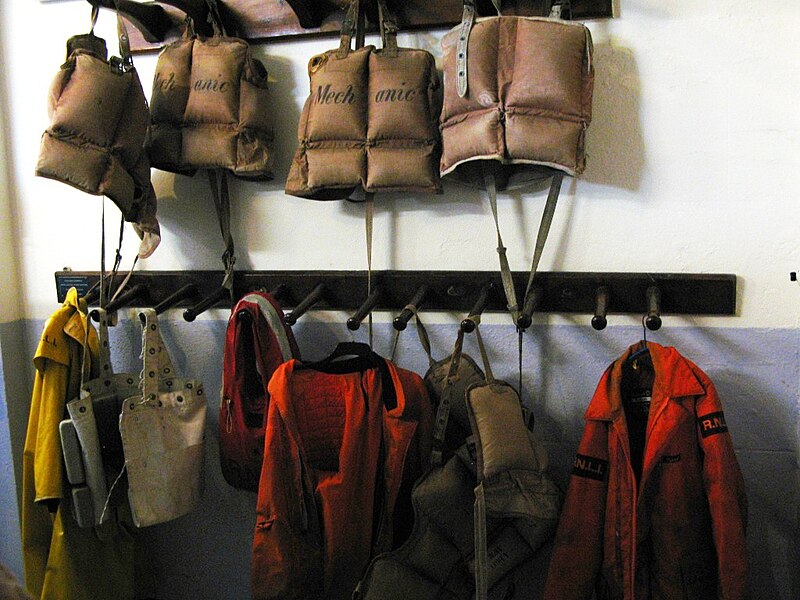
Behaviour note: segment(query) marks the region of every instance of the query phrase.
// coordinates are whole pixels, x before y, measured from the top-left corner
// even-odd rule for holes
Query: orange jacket
[[[711,380],[696,366],[673,349],[648,342],[649,353],[633,358],[638,346],[632,346],[605,371],[586,413],[586,424],[574,466],[556,538],[544,595],[547,600],[588,600],[595,589],[600,600],[741,600],[748,597],[745,532],[747,508],[744,486],[720,402]]]
[[[421,377],[385,361],[385,377],[393,383],[395,397],[388,400],[384,393],[380,368],[355,369],[333,363],[346,372],[329,373],[303,368],[294,359],[279,366],[269,383],[270,404],[267,417],[264,458],[259,487],[251,573],[254,600],[271,599],[290,600],[349,599],[372,555],[392,548],[393,527],[405,519],[392,520],[399,509],[410,510],[410,488],[427,463],[432,435],[432,409]]]

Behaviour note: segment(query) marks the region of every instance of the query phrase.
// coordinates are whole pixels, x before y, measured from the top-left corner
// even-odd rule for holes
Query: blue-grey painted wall
[[[651,340],[674,346],[708,373],[719,389],[748,489],[750,508],[748,538],[754,600],[795,600],[800,597],[800,528],[797,523],[800,494],[797,448],[800,333],[794,329],[701,329],[672,325],[667,317],[662,331],[648,334]],[[234,490],[225,483],[218,466],[216,435],[224,319],[200,320],[190,324],[178,319],[162,319],[164,336],[178,371],[203,379],[209,403],[208,440],[204,498],[198,510],[178,520],[141,531],[139,546],[148,566],[140,573],[141,596],[168,599],[245,599],[249,597],[249,558],[255,514],[255,494]],[[605,367],[641,336],[641,328],[612,326],[600,333],[585,326],[534,326],[524,337],[524,400],[535,409],[537,431],[549,449],[552,474],[565,486],[573,455],[583,429],[583,412]],[[296,326],[296,336],[306,359],[323,357],[338,341],[352,338],[344,326],[316,321],[312,315]],[[484,325],[483,330],[496,376],[517,383],[516,333],[510,326]],[[140,336],[136,322],[125,318],[111,331],[115,369],[138,372]],[[412,326],[401,335],[395,362],[423,374],[428,365]],[[5,405],[15,417],[7,419],[14,447],[24,435],[24,421],[19,415],[26,410],[27,400],[7,393]],[[453,325],[437,325],[428,327],[437,359],[449,353],[456,333]],[[376,327],[376,350],[387,356],[391,348],[390,325],[382,323]],[[24,372],[35,347],[28,343],[24,364],[4,356],[6,390],[10,371]],[[10,468],[0,468],[3,496],[14,486]],[[25,322],[23,338],[35,340],[43,323]],[[2,543],[0,559],[19,563],[19,557],[5,554],[14,550],[14,544]],[[0,426],[0,455],[5,459],[9,431]],[[3,535],[18,525],[5,522],[16,514],[3,508]],[[466,351],[478,357],[474,340],[468,337]],[[364,341],[367,334],[358,331],[357,340]]]
[[[17,577],[22,578],[23,570],[19,523],[19,504],[21,492],[22,455],[30,402],[32,376],[33,370],[29,360],[33,351],[27,342],[25,322],[20,321],[0,324],[0,559]]]

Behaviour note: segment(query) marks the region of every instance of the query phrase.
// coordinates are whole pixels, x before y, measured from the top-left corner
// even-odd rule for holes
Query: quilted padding
[[[493,17],[478,20],[470,32],[467,54],[467,94],[461,98],[456,90],[458,29],[451,30],[442,40],[445,81],[444,101],[441,119],[443,150],[440,166],[441,176],[452,174],[461,178],[474,179],[481,162],[488,160],[501,164],[508,173],[525,169],[535,171],[545,167],[558,169],[570,175],[580,174],[585,169],[584,134],[590,122],[593,87],[592,46],[589,30],[580,23],[533,17]]]
[[[140,223],[142,230],[158,233],[158,224],[155,218],[155,195],[150,184],[149,164],[143,147],[148,119],[147,103],[136,70],[132,68],[125,70],[114,68],[106,58],[105,41],[91,34],[72,37],[68,43],[68,57],[51,85],[49,99],[50,124],[42,137],[36,175],[64,182],[90,194],[107,196],[117,204],[126,220]]]
[[[301,115],[298,131],[298,145],[286,183],[286,194],[316,199],[339,199],[348,197],[358,187],[370,192],[386,191],[441,192],[438,170],[440,147],[437,125],[439,104],[436,95],[439,84],[433,57],[425,50],[401,48],[393,52],[366,46],[340,57],[335,49],[313,57],[309,63],[310,91]]]
[[[248,43],[237,38],[217,37],[205,39],[190,37],[167,46],[159,56],[151,99],[151,120],[146,143],[152,166],[172,172],[190,173],[199,168],[224,168],[238,176],[257,179],[268,179],[272,177],[270,161],[273,133],[266,72],[261,62],[253,58]]]

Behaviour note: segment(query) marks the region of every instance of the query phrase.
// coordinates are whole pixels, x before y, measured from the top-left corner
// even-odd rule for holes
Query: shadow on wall
[[[153,182],[158,195],[158,215],[166,245],[175,250],[181,264],[188,264],[194,269],[222,269],[221,257],[224,247],[211,189],[206,170],[200,170],[192,177],[153,169]],[[295,85],[292,72],[292,63],[287,59],[270,56],[261,58],[269,74],[271,106],[277,108],[273,113],[274,138],[271,161],[274,177],[271,181],[247,182],[229,174],[228,178],[231,206],[232,233],[237,250],[262,250],[265,242],[257,228],[251,228],[241,215],[258,214],[252,207],[253,203],[262,201],[262,193],[283,191],[288,169],[297,144],[296,133],[300,113],[293,96]],[[238,269],[250,269],[253,265],[247,264],[248,252],[240,251],[236,257],[241,261],[236,264]]]
[[[645,161],[645,151],[640,113],[640,98],[641,84],[633,50],[605,42],[594,46],[595,78],[592,122],[587,131],[586,137],[587,169],[582,177],[589,182],[634,191],[639,188]],[[598,27],[605,29],[608,24],[600,23]],[[606,39],[612,36],[604,35]]]

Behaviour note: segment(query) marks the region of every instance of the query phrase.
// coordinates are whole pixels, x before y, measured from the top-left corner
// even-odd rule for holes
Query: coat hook
[[[292,326],[296,323],[298,319],[314,305],[322,299],[326,291],[325,285],[322,283],[318,283],[313,289],[293,310],[291,313],[285,315],[284,320],[287,325]]]
[[[100,281],[97,281],[86,293],[83,297],[83,300],[86,302],[87,306],[91,306],[99,300],[100,294]]]
[[[229,289],[223,286],[219,286],[212,294],[195,305],[186,309],[183,314],[184,320],[191,322],[195,320],[198,315],[215,306],[217,302],[225,298],[230,298],[231,293]]]
[[[410,319],[413,315],[413,311],[409,308],[404,308],[398,316],[393,321],[394,330],[401,331],[405,330]],[[421,285],[417,290],[411,301],[407,304],[419,308],[423,304],[425,299],[428,294],[429,290],[427,285]]]
[[[149,293],[147,287],[141,283],[137,283],[121,293],[117,298],[111,301],[104,307],[107,313],[112,313],[119,309],[129,305],[131,302],[141,300],[146,305],[149,301]],[[91,314],[93,321],[99,321],[99,314],[95,309]]]
[[[608,286],[599,286],[595,292],[595,313],[591,320],[592,327],[596,330],[603,330],[607,325],[607,318],[606,318],[608,309],[610,292]]]
[[[165,311],[175,306],[183,300],[197,296],[198,292],[197,285],[190,283],[183,286],[157,304],[154,308],[156,314],[160,315]]]
[[[647,314],[645,320],[646,327],[652,331],[657,331],[661,326],[663,324],[660,316],[661,292],[659,287],[652,285],[647,288],[646,294],[647,300]]]
[[[291,291],[288,285],[280,283],[272,290],[268,293],[278,302],[282,305],[286,303],[291,297]]]
[[[381,297],[381,292],[380,287],[376,286],[370,293],[367,298],[354,315],[347,320],[347,326],[349,330],[354,331],[359,330],[362,320],[379,304]]]
[[[543,296],[543,292],[540,286],[534,286],[526,296],[524,301],[523,308],[517,320],[517,327],[523,330],[527,329],[532,323],[532,316],[540,302]]]
[[[461,330],[465,333],[470,333],[475,330],[475,323],[472,317],[480,316],[482,314],[486,307],[491,294],[494,288],[494,284],[490,282],[483,286],[478,297],[478,298],[466,318],[461,323]]]

